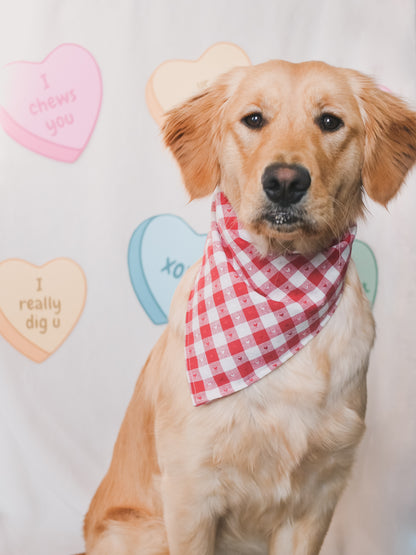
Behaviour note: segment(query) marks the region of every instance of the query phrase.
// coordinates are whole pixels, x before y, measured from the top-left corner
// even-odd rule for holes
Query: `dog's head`
[[[247,229],[262,252],[289,250],[310,253],[327,246],[363,214],[363,186],[371,198],[385,206],[396,193],[408,171],[416,161],[416,115],[397,97],[380,89],[371,79],[355,71],[333,67],[321,62],[291,63],[280,61],[272,61],[261,65],[235,69],[219,78],[213,86],[168,113],[163,130],[166,145],[171,149],[180,166],[185,184],[192,198],[205,196],[219,186],[230,200],[243,226]]]

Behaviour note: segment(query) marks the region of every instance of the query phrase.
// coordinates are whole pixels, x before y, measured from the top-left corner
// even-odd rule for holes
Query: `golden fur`
[[[363,431],[366,402],[366,372],[374,335],[374,322],[353,263],[349,265],[340,306],[320,334],[278,370],[238,393],[196,408],[192,406],[184,360],[184,325],[186,304],[199,264],[189,269],[175,294],[167,326],[140,375],[120,431],[109,470],[94,497],[84,523],[87,555],[311,555],[318,554],[339,496],[344,487]],[[296,64],[274,61],[262,65],[236,69],[221,77],[211,88],[167,113],[164,129],[165,142],[177,159],[192,199],[209,194],[218,186],[224,191],[261,253],[293,250],[312,254],[327,246],[363,214],[363,186],[371,198],[385,205],[395,194],[416,159],[416,116],[401,100],[377,87],[370,78],[351,70],[335,68],[319,62]],[[277,225],[263,219],[267,204],[260,180],[265,168],[273,162],[301,164],[309,170],[313,182],[302,202],[302,219],[297,225]],[[323,131],[317,123],[323,112],[337,115],[345,124],[334,132]],[[265,123],[260,129],[249,129],[241,120],[251,113],[262,113]]]

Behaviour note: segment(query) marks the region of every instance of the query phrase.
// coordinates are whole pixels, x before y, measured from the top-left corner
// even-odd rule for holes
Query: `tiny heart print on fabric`
[[[83,310],[86,296],[86,280],[83,271],[74,261],[64,258],[58,258],[38,267],[23,260],[11,259],[0,262],[0,334],[20,352],[35,362],[42,362],[61,346],[76,325]]]
[[[3,92],[0,99],[0,124],[8,135],[21,145],[35,152],[58,161],[73,162],[78,159],[88,143],[96,124],[100,109],[102,96],[102,82],[99,68],[93,56],[84,48],[75,44],[62,44],[55,49],[41,62],[12,62],[3,67],[2,72]]]

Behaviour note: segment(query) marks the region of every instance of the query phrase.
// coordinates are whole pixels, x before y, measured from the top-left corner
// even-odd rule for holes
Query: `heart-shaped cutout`
[[[102,93],[102,82],[99,68],[93,56],[84,48],[75,44],[63,44],[54,49],[41,63],[25,62],[11,62],[2,69],[3,93],[0,102],[0,123],[8,135],[20,144],[33,151],[56,160],[73,163],[80,155],[88,143],[96,123],[101,105]]]
[[[251,65],[249,58],[241,48],[234,44],[225,42],[215,44],[206,50],[197,61],[181,60],[172,60],[164,62],[153,72],[146,86],[146,98],[149,110],[158,125],[162,125],[164,113],[171,108],[203,90],[213,82],[220,75],[238,66],[246,66]]]
[[[151,320],[156,324],[162,324],[166,323],[173,294],[181,278],[187,269],[202,256],[205,242],[207,236],[198,234],[182,219],[173,215],[167,214],[156,216],[144,221],[134,232],[130,241],[128,251],[128,267],[133,288],[139,301]]]
[[[83,271],[74,261],[64,258],[58,258],[38,267],[22,260],[12,259],[0,262],[0,332],[16,349],[35,362],[42,362],[47,358],[64,342],[75,326],[83,310],[86,296],[86,281]]]
[[[372,305],[374,305],[378,284],[378,269],[375,256],[369,245],[364,242],[359,240],[355,240],[352,249],[352,257],[356,266],[362,286],[367,297]]]

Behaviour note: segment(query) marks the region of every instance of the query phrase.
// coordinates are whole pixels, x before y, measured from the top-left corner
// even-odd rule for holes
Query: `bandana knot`
[[[250,240],[249,234],[240,226],[235,212],[223,193],[217,192],[213,200],[211,228],[206,241],[202,263],[190,294],[186,315],[185,350],[187,373],[193,404],[197,406],[238,391],[250,385],[279,367],[295,354],[320,332],[335,311],[340,300],[356,228],[351,228],[340,241],[325,250],[309,258],[297,253],[262,257]]]

